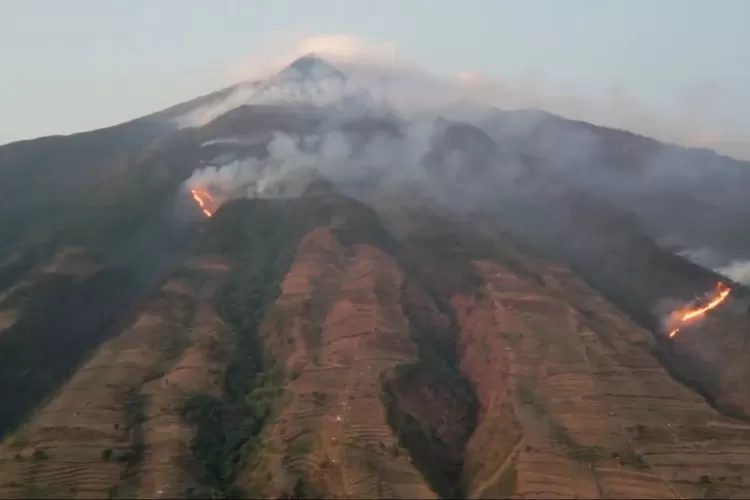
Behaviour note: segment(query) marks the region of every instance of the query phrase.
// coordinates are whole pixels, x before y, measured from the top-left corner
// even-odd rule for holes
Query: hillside
[[[3,497],[42,496],[81,498],[225,495],[259,495],[265,497],[492,497],[700,497],[707,494],[741,497],[750,493],[744,479],[750,474],[750,424],[721,415],[696,394],[673,379],[659,362],[653,337],[563,266],[530,257],[501,235],[486,228],[474,231],[427,217],[414,217],[409,238],[398,240],[388,233],[373,211],[332,191],[283,202],[242,200],[226,204],[204,227],[190,257],[134,311],[133,319],[119,335],[103,342],[51,396],[31,412],[0,447]],[[72,274],[75,261],[57,264]]]
[[[750,187],[743,163],[547,115],[497,112],[485,123],[455,122],[442,117],[417,123],[395,113],[360,113],[373,103],[356,88],[340,102],[326,93],[324,106],[298,96],[331,91],[316,78],[347,80],[346,74],[309,56],[266,82],[247,82],[109,129],[0,146],[0,493],[0,498],[735,498],[750,497],[749,289],[674,253],[663,242],[671,238],[676,247],[704,246],[727,258],[749,258],[746,242],[750,205],[739,195]],[[664,320],[676,311],[702,303],[719,282],[730,289],[725,301],[670,338]],[[569,157],[559,148],[583,133],[597,146]],[[192,127],[174,126],[176,118],[197,113],[212,118]],[[666,170],[658,160],[690,158],[685,170]],[[257,88],[264,92],[244,102],[236,94]],[[271,100],[281,90],[295,102]],[[711,175],[692,167],[709,165]]]

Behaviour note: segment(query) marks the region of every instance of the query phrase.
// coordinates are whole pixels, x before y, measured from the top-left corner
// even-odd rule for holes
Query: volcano
[[[746,286],[684,257],[692,249],[710,249],[718,270],[750,259],[750,164],[532,110],[508,111],[488,107],[459,121],[436,110],[414,118],[353,70],[311,53],[262,80],[244,82],[123,124],[80,134],[42,138],[0,146],[0,497],[191,498],[690,498],[750,496],[750,318]],[[666,320],[689,308],[700,310],[701,319],[670,338]],[[721,282],[721,302],[706,300]]]

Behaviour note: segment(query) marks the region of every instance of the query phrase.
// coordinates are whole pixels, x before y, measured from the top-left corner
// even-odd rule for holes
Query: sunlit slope
[[[723,416],[692,390],[674,380],[658,360],[655,338],[563,265],[548,262],[491,227],[462,223],[425,213],[399,216],[404,231],[396,239],[374,211],[320,182],[301,198],[238,200],[227,203],[202,221],[189,257],[137,310],[130,325],[94,350],[50,398],[33,409],[0,446],[0,497],[204,497],[469,498],[745,497],[750,493],[750,423]]]

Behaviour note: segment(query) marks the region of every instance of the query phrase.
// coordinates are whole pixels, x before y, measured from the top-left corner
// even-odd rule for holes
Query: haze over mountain
[[[466,96],[412,68],[398,69],[307,54],[280,70],[113,127],[80,134],[13,143],[0,148],[0,424],[0,497],[179,497],[350,498],[746,497],[750,492],[749,292],[745,286],[750,255],[750,164],[701,149],[690,149],[533,110],[502,110]]]

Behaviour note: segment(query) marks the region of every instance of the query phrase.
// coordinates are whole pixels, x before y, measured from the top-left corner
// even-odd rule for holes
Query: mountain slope
[[[719,155],[711,150],[686,148],[663,143],[625,131],[605,128],[578,121],[564,119],[547,113],[526,111],[495,111],[476,123],[499,143],[506,145],[519,155],[532,158],[557,174],[565,174],[568,182],[590,190],[636,214],[652,236],[660,241],[667,240],[685,249],[710,248],[727,260],[748,258],[749,243],[744,230],[750,223],[750,206],[744,191],[750,183],[750,163]]]
[[[3,495],[147,497],[214,494],[271,496],[393,497],[602,496],[697,497],[708,493],[738,497],[748,494],[750,425],[721,415],[697,395],[671,378],[655,356],[652,337],[568,270],[525,255],[500,234],[452,226],[449,221],[417,222],[408,240],[394,240],[367,207],[332,192],[286,201],[238,201],[225,205],[207,224],[192,258],[140,308],[132,325],[97,349],[52,398],[38,408],[2,446]]]
[[[659,246],[677,232],[689,240],[741,257],[747,204],[736,195],[749,184],[739,162],[710,157],[710,173],[669,171],[672,188],[653,180],[665,172],[653,160],[674,151],[651,140],[544,115],[533,119],[504,111],[490,125],[437,119],[425,126],[394,114],[349,114],[307,96],[294,103],[241,101],[234,87],[126,124],[85,134],[13,144],[0,148],[0,232],[0,462],[0,497],[97,498],[316,498],[747,497],[750,493],[750,388],[748,381],[748,290]],[[304,58],[268,80],[240,85],[285,89],[293,94],[326,77],[348,83],[348,75],[315,57]],[[714,288],[718,280],[732,287],[727,302],[670,340],[663,324],[666,314]],[[582,132],[605,135],[579,155],[566,156],[560,147]],[[182,130],[166,123],[198,110],[211,120]],[[356,91],[351,96],[360,112],[376,105]],[[706,160],[705,153],[682,151],[696,163]],[[205,218],[192,196],[211,204]]]

